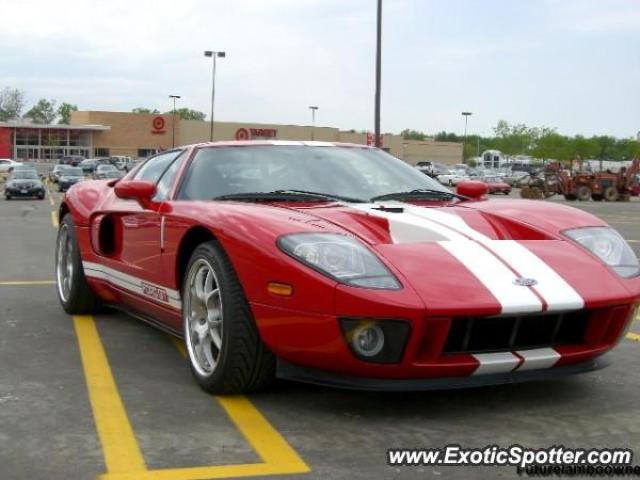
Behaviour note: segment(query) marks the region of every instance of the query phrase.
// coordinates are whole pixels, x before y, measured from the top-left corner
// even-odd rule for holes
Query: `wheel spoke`
[[[209,335],[207,335],[204,340],[202,344],[202,351],[206,361],[212,371],[215,366],[217,361],[213,358],[212,345],[212,337]]]
[[[222,340],[218,329],[216,328],[210,328],[209,331],[210,333],[210,337],[213,343],[219,352],[221,350],[222,342]]]

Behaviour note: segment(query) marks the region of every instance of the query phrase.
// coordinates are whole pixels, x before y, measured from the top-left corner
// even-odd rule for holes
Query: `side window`
[[[135,175],[135,180],[146,180],[156,184],[169,165],[183,151],[179,150],[160,154],[146,161]]]
[[[156,194],[153,199],[155,201],[162,201],[167,199],[172,186],[174,183],[184,156],[185,155],[181,155],[167,168],[157,184],[156,189]]]

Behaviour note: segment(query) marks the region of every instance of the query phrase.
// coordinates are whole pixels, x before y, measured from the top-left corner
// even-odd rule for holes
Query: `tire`
[[[202,244],[195,249],[189,262],[182,288],[183,306],[183,331],[188,354],[188,361],[194,378],[203,390],[217,394],[236,394],[260,389],[268,385],[275,376],[275,357],[262,342],[241,285],[226,254],[217,242],[212,241]],[[200,286],[200,295],[196,285]]]
[[[617,201],[623,202],[627,202],[630,201],[631,197],[632,196],[628,193],[623,193],[625,194],[620,194],[618,198],[617,197]]]
[[[55,270],[56,288],[60,302],[64,310],[70,314],[88,314],[95,313],[100,310],[101,302],[87,283],[83,268],[77,241],[75,226],[71,215],[67,214],[61,221],[56,243],[55,258]],[[69,275],[68,286],[64,283],[65,273]],[[71,264],[71,271],[66,267]]]
[[[612,186],[610,186],[605,189],[603,193],[604,199],[605,201],[612,202],[617,201],[618,197],[618,192],[616,188]]]
[[[5,195],[5,197],[6,201],[10,201],[12,199],[11,195]]]
[[[44,194],[39,194],[37,198],[40,200],[44,200],[45,196]]]
[[[521,198],[527,199],[530,198],[531,192],[531,188],[528,186],[523,186],[520,191]]]
[[[589,187],[585,185],[580,185],[576,190],[576,198],[580,201],[588,201],[591,197],[591,191]]]

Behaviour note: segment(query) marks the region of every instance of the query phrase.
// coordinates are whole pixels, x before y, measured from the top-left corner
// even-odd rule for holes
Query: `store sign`
[[[238,128],[235,133],[235,139],[238,140],[265,139],[269,139],[277,137],[277,129],[253,128]]]
[[[166,123],[164,118],[160,116],[157,116],[153,118],[152,123],[152,128],[151,133],[154,134],[162,134],[166,133],[165,127]]]
[[[366,144],[369,146],[375,146],[375,134],[370,132],[367,132],[366,137]],[[379,140],[380,148],[382,148],[384,144],[383,142],[384,138],[382,134],[380,135],[379,136]]]

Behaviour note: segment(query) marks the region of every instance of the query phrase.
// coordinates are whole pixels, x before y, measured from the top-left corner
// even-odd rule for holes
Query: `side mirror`
[[[152,199],[156,192],[156,185],[152,182],[141,180],[122,180],[117,183],[114,188],[115,193],[118,198],[136,200],[143,208],[147,209],[151,208],[152,203]]]
[[[474,199],[480,199],[486,195],[488,191],[488,187],[485,183],[480,181],[466,180],[458,183],[456,190],[458,194]]]

